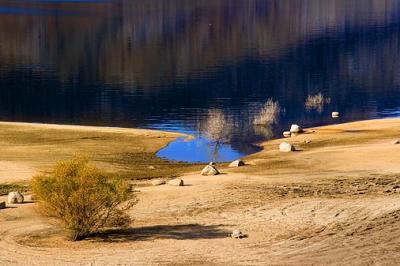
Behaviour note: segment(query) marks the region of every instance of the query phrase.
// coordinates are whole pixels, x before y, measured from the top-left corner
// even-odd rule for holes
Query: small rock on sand
[[[286,142],[282,142],[281,144],[280,142],[279,149],[282,152],[288,152],[295,151],[295,147],[291,144]]]
[[[339,118],[340,114],[339,112],[332,112],[332,118]]]
[[[168,183],[169,185],[174,186],[184,186],[184,181],[181,179],[177,178],[177,179],[170,180]]]
[[[398,139],[396,140],[395,140],[391,143],[395,145],[400,144],[400,140]]]
[[[201,172],[201,175],[205,176],[209,176],[216,175],[220,174],[220,173],[217,168],[211,165],[207,165]]]
[[[229,167],[238,167],[243,166],[246,164],[241,160],[236,160],[234,161],[229,164]]]
[[[283,134],[284,137],[291,137],[291,132],[289,131],[284,131]]]
[[[5,209],[6,207],[6,202],[4,201],[0,201],[0,209]]]
[[[233,231],[231,235],[232,238],[240,239],[246,236],[239,230],[237,229]]]
[[[159,186],[167,183],[166,182],[166,181],[162,179],[154,179],[156,180],[152,180],[151,183],[153,186]]]
[[[14,204],[18,203],[19,204],[24,202],[24,196],[19,192],[10,192],[8,195],[7,202],[10,204]]]
[[[292,124],[290,128],[290,133],[297,133],[297,134],[302,132],[302,130],[300,126],[296,124]]]

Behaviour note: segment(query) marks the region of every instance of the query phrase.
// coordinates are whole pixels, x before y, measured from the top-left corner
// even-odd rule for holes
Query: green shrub
[[[31,184],[33,193],[47,214],[59,218],[62,224],[70,233],[70,238],[75,241],[83,239],[102,228],[109,226],[122,226],[127,225],[131,222],[130,217],[124,212],[135,203],[134,198],[128,185],[120,178],[108,175],[89,163],[87,159],[76,158],[69,161],[59,162],[51,173],[34,177]]]

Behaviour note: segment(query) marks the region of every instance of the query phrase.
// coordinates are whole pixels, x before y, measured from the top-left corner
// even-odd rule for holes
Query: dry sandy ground
[[[136,220],[130,229],[102,233],[80,242],[69,242],[64,239],[59,228],[50,220],[37,214],[34,202],[12,206],[0,212],[0,265],[28,264],[33,265],[240,265],[400,265],[400,145],[395,145],[391,142],[400,136],[400,119],[359,122],[311,129],[301,135],[288,139],[300,150],[292,153],[279,153],[276,146],[283,140],[275,140],[264,143],[264,151],[246,158],[248,165],[235,169],[223,169],[224,174],[213,177],[202,177],[196,174],[183,175],[186,187],[161,186],[140,188],[138,194],[140,201],[130,212]],[[227,234],[236,228],[240,229],[249,236],[241,240],[228,238]]]

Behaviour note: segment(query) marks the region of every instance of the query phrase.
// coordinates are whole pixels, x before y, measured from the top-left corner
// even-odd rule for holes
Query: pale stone
[[[236,160],[234,161],[229,164],[229,167],[238,167],[243,166],[246,164],[241,160]]]
[[[208,165],[201,171],[201,175],[205,176],[209,176],[216,175],[220,174],[220,173],[217,169],[216,167],[209,165]]]
[[[290,133],[301,133],[302,131],[302,130],[300,126],[296,124],[292,124],[290,128]]]
[[[181,179],[177,178],[177,179],[170,180],[168,183],[169,185],[174,186],[184,186],[184,181]]]
[[[332,112],[332,118],[339,118],[340,114],[339,112]]]
[[[19,192],[10,192],[8,195],[7,202],[10,204],[14,204],[19,203],[19,204],[24,202],[24,196]]]
[[[233,231],[231,235],[232,238],[236,238],[239,239],[244,237],[245,235],[239,230],[237,229]]]
[[[396,139],[398,140],[395,140],[391,143],[395,145],[400,144],[400,140]]]
[[[282,152],[288,152],[295,151],[295,147],[291,144],[286,142],[282,142],[281,144],[280,142],[279,149]]]
[[[284,131],[283,134],[284,137],[290,137],[291,136],[291,132],[289,131]]]

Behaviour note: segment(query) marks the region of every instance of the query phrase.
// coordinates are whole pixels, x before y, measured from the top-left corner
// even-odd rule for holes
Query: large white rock
[[[0,209],[5,209],[6,207],[6,202],[4,201],[0,201]]]
[[[208,165],[201,171],[201,175],[205,176],[209,176],[216,175],[220,174],[220,173],[216,167],[209,165]]]
[[[280,142],[279,149],[282,152],[288,152],[295,151],[295,147],[291,144],[286,142],[282,142],[281,144]]]
[[[229,167],[238,167],[243,166],[246,164],[241,160],[236,160],[234,161],[229,164]]]
[[[14,204],[19,203],[19,204],[24,202],[24,196],[19,192],[10,192],[8,195],[7,202],[10,204]]]
[[[301,133],[302,131],[301,127],[300,126],[296,124],[292,124],[290,128],[290,132],[293,133]]]
[[[184,186],[184,181],[181,179],[177,178],[177,179],[170,180],[168,183],[169,185],[174,186]]]

